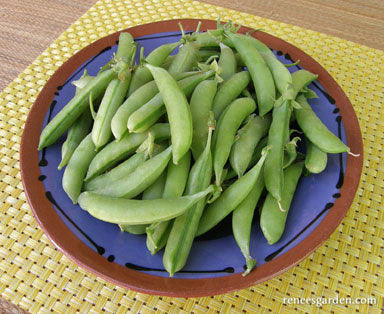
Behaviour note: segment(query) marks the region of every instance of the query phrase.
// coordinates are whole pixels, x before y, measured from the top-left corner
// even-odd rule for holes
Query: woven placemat
[[[13,82],[0,95],[0,186],[1,190],[0,245],[0,293],[4,298],[33,313],[60,312],[78,312],[145,313],[248,313],[260,312],[287,313],[307,312],[330,313],[381,313],[384,294],[384,212],[382,203],[384,183],[383,149],[384,117],[384,52],[323,34],[270,20],[194,1],[174,0],[165,1],[153,0],[137,0],[121,1],[103,0],[98,2],[65,32]],[[298,265],[285,273],[257,286],[220,296],[188,299],[152,296],[122,289],[91,274],[76,265],[55,248],[42,231],[33,216],[23,191],[19,168],[20,140],[28,113],[39,92],[49,78],[60,65],[76,52],[99,38],[128,27],[155,21],[179,18],[195,18],[216,19],[219,14],[223,20],[232,20],[237,23],[256,28],[260,28],[299,47],[323,65],[342,87],[351,101],[357,114],[364,140],[364,165],[360,186],[348,214],[330,238],[312,254]],[[320,306],[313,304],[284,304],[284,298],[329,298],[375,298],[377,304],[324,304]]]

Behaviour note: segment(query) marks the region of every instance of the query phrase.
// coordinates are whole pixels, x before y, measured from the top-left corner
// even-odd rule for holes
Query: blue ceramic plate
[[[146,236],[120,232],[119,226],[98,220],[71,202],[61,186],[63,171],[57,171],[61,158],[61,148],[65,135],[49,147],[37,153],[37,144],[27,148],[25,144],[28,138],[36,142],[40,132],[28,132],[28,122],[23,136],[22,162],[23,182],[36,218],[57,247],[82,266],[99,275],[120,285],[148,293],[182,296],[212,295],[246,287],[271,277],[291,267],[311,252],[330,235],[347,211],[355,193],[361,170],[361,158],[352,158],[346,154],[328,154],[327,168],[322,173],[301,178],[288,215],[286,229],[280,241],[273,245],[268,245],[259,226],[257,214],[253,222],[251,241],[251,254],[257,261],[257,268],[245,278],[240,275],[244,270],[244,259],[232,235],[230,216],[210,232],[196,239],[185,267],[171,279],[162,264],[162,251],[152,256],[146,248]],[[350,103],[337,85],[317,63],[296,48],[275,38],[269,44],[268,39],[260,38],[270,46],[279,60],[288,65],[300,58],[300,65],[288,68],[293,72],[303,68],[320,75],[319,79],[309,86],[320,98],[309,100],[311,107],[332,132],[351,147],[352,151],[362,153],[361,136],[349,141],[350,133],[360,135],[357,122]],[[40,112],[39,120],[31,115],[27,120],[34,119],[42,129],[75,94],[75,87],[71,83],[80,78],[85,69],[91,75],[96,75],[100,68],[110,60],[117,47],[116,40],[118,34],[114,34],[114,40],[104,41],[98,50],[72,57],[68,62],[76,57],[77,64],[49,81],[50,91],[46,93],[44,101],[49,100],[49,106],[41,107],[41,95],[33,109]],[[177,21],[154,23],[159,26],[138,36],[132,31],[136,41],[148,53],[160,45],[177,41],[181,35],[174,26]],[[44,200],[33,200],[31,186],[40,187]],[[353,121],[347,125],[341,111],[352,113]],[[193,30],[197,21],[182,21],[185,28]],[[38,155],[37,163],[31,165],[30,158],[26,159],[26,155]],[[34,167],[38,175],[30,177],[28,167]],[[332,225],[323,221],[334,212]],[[56,217],[54,222],[42,216],[49,214]],[[212,22],[204,21],[203,27],[212,28]],[[144,279],[138,285],[131,276]],[[49,207],[46,211],[41,210],[42,204]],[[56,221],[60,221],[60,226],[53,227]],[[352,167],[359,168],[352,174]],[[65,237],[70,234],[71,241]]]

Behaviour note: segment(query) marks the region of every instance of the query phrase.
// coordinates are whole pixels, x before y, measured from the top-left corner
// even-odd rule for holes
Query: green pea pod
[[[162,196],[162,198],[166,199],[175,198],[182,196],[184,192],[187,181],[190,168],[191,158],[190,152],[187,152],[184,156],[180,161],[178,165],[171,163],[168,164],[168,168],[166,178],[164,189]],[[150,226],[147,230],[147,247],[152,255],[163,248],[166,244],[173,221],[164,221]]]
[[[113,182],[120,179],[125,177],[135,170],[140,164],[144,163],[145,159],[145,152],[135,154],[131,157],[117,166],[113,168],[109,171],[94,178],[84,183],[84,189],[88,191],[98,190],[102,188],[106,185],[110,185]]]
[[[216,130],[213,136],[213,165],[217,186],[220,186],[222,181],[222,172],[230,154],[232,144],[234,140],[237,131],[244,119],[252,113],[256,108],[256,104],[252,98],[244,97],[246,98],[239,98],[232,102],[222,114],[218,122]]]
[[[142,196],[142,200],[146,200],[155,199],[161,198],[161,197],[163,193],[165,181],[166,175],[165,177],[165,172],[163,172],[156,181],[143,192]],[[148,224],[132,225],[123,225],[119,225],[119,226],[122,231],[128,232],[132,234],[144,234],[146,233],[146,229],[149,225]]]
[[[222,43],[219,43],[221,51],[220,56],[218,63],[219,67],[221,70],[220,77],[225,81],[229,79],[230,77],[236,73],[237,67],[236,59],[234,55],[234,53],[231,48]]]
[[[171,157],[172,147],[170,147],[164,151],[156,156],[146,161],[142,164],[138,166],[135,170],[125,177],[121,179],[115,181],[108,185],[93,191],[98,194],[115,197],[134,198],[154,183],[158,177],[159,177],[166,167]]]
[[[297,149],[296,151],[298,141],[301,140],[300,137],[296,137],[292,139],[292,140],[285,144],[284,152],[284,156],[283,169],[285,169],[289,166],[296,160],[297,154]]]
[[[61,111],[49,122],[41,133],[38,149],[40,150],[52,144],[72,125],[89,106],[89,95],[92,93],[94,100],[102,95],[109,84],[116,76],[115,70],[109,69],[98,74],[95,79],[85,86],[79,93],[75,95]]]
[[[217,121],[222,113],[231,102],[237,98],[248,85],[251,79],[248,71],[242,71],[235,74],[221,85],[217,92],[217,93],[213,101],[212,109],[215,115],[215,118]]]
[[[282,62],[278,60],[271,50],[263,43],[255,38],[250,36],[245,36],[248,40],[258,51],[264,60],[270,70],[274,80],[277,89],[282,96],[286,100],[294,100],[296,96],[293,86],[292,77],[290,72]]]
[[[161,66],[163,68],[167,70],[168,70],[174,59],[175,59],[176,55],[169,55]]]
[[[191,37],[196,43],[199,47],[210,47],[212,48],[219,47],[219,43],[222,41],[222,37],[224,33],[225,32],[221,29],[217,29],[213,30],[209,30],[205,32],[196,32],[191,35]]]
[[[185,36],[183,36],[185,43],[180,47],[178,52],[175,58],[170,65],[167,72],[171,73],[184,72],[189,71],[196,67],[199,60],[199,45],[198,45]]]
[[[163,263],[165,268],[172,278],[174,273],[182,269],[186,262],[199,224],[200,218],[203,212],[206,203],[206,199],[202,199],[183,214],[176,218],[173,224],[169,238],[167,242],[163,259]],[[186,195],[190,195],[206,189],[210,183],[212,172],[212,158],[210,150],[213,125],[210,124],[209,131],[205,149],[194,164],[190,172],[186,189]]]
[[[250,244],[251,228],[255,209],[262,192],[264,188],[264,180],[262,171],[251,191],[241,203],[234,210],[232,216],[232,228],[234,237],[246,261],[246,269],[242,276],[248,275],[255,266],[257,261],[253,259],[250,254]]]
[[[58,167],[59,170],[63,168],[69,161],[73,153],[77,147],[89,132],[93,121],[92,116],[89,110],[85,110],[82,114],[74,123],[69,129],[66,141],[62,144],[62,158],[60,163]]]
[[[99,151],[92,161],[89,167],[85,181],[88,181],[116,165],[119,162],[127,158],[146,140],[148,136],[148,131],[143,133],[133,133],[127,134],[119,141],[114,141],[105,146],[102,150]],[[170,133],[169,124],[155,124],[149,131],[157,140],[162,140],[170,137]]]
[[[171,141],[173,149],[172,153],[173,157],[173,161],[176,165],[190,148],[192,140],[192,119],[189,104],[184,93],[173,77],[165,70],[161,68],[146,64],[145,66],[150,70],[158,87],[166,108],[171,134]]]
[[[62,181],[62,185],[64,190],[67,194],[74,204],[76,204],[82,188],[84,179],[89,165],[91,161],[96,154],[94,145],[90,134],[84,138],[74,152],[64,172]]]
[[[284,231],[287,216],[300,176],[301,176],[304,164],[303,162],[299,162],[293,164],[284,170],[284,182],[285,182],[281,200],[281,206],[286,210],[282,211],[276,199],[269,193],[267,196],[261,209],[260,222],[261,229],[265,237],[270,245],[276,243],[281,237]]]
[[[204,191],[192,195],[171,199],[141,200],[118,198],[101,195],[91,192],[82,192],[78,200],[80,207],[87,211],[96,218],[107,222],[133,225],[140,224],[148,224],[171,219],[180,215],[200,200],[204,198],[210,193],[216,190],[212,184]]]
[[[93,125],[92,134],[92,138],[95,144],[96,150],[98,150],[107,143],[110,139],[112,135],[111,124],[112,119],[118,108],[122,104],[130,82],[130,75],[127,76],[123,82],[118,79],[112,80],[110,84],[109,84],[102,100]]]
[[[217,90],[217,80],[205,80],[198,84],[193,92],[190,102],[190,106],[191,110],[193,127],[193,134],[191,148],[195,161],[204,150],[207,141],[208,135],[208,130],[207,126],[209,118],[209,113],[212,108],[213,100]]]
[[[259,177],[266,157],[269,152],[269,147],[264,149],[261,157],[257,164],[250,169],[245,175],[238,179],[232,184],[212,203],[206,207],[200,221],[196,236],[199,236],[205,233],[214,227],[236,208],[238,207],[251,191]]]
[[[269,115],[262,117],[254,115],[251,115],[248,119],[245,125],[237,133],[235,141],[232,146],[231,151],[229,158],[230,163],[232,167],[240,178],[247,169],[249,164],[251,160],[255,149],[261,138],[265,136],[268,132],[271,121],[271,116]]]
[[[241,34],[226,32],[226,34],[233,44],[238,53],[240,54],[245,63],[250,74],[255,88],[260,116],[263,116],[271,110],[273,106],[276,94],[274,81],[271,72],[258,51],[253,45],[249,43],[248,37]]]
[[[136,111],[129,117],[127,125],[130,132],[142,132],[149,128],[152,124],[156,122],[166,111],[161,93],[158,94]],[[178,84],[184,93],[186,97],[189,97],[192,93],[195,87],[201,82],[207,79],[216,73],[213,71],[207,71],[178,81]]]
[[[124,102],[118,109],[112,119],[111,124],[111,129],[114,136],[118,141],[128,132],[128,128],[127,123],[129,118],[131,114],[137,110],[142,106],[153,98],[158,93],[158,89],[155,81],[151,81],[136,89]],[[200,72],[184,72],[182,73],[174,73],[172,76],[178,81],[183,79],[194,75]]]
[[[279,201],[281,200],[281,195],[284,183],[283,171],[284,155],[284,147],[287,136],[286,131],[287,133],[290,116],[290,101],[286,100],[282,105],[273,107],[272,122],[268,134],[268,144],[271,148],[271,152],[267,157],[265,162],[264,171],[265,184],[268,191]]]
[[[176,49],[180,44],[180,42],[176,42],[174,43],[164,44],[158,47],[151,52],[145,59],[146,62],[152,65],[157,66],[161,66],[172,51]],[[136,90],[143,85],[152,80],[152,76],[150,72],[144,66],[140,66],[132,73],[132,80],[128,92],[128,97]]]
[[[342,142],[339,138],[329,130],[317,116],[313,111],[306,99],[303,95],[299,95],[296,100],[302,108],[298,109],[294,108],[294,111],[297,122],[307,138],[317,147],[324,152],[329,153],[337,153],[348,152],[350,151],[349,147]]]
[[[305,165],[306,169],[311,173],[316,173],[316,174],[321,172],[326,168],[327,162],[327,154],[328,153],[324,152],[313,144],[307,139],[306,140],[306,148]]]
[[[268,142],[268,137],[263,137],[257,145],[252,155],[252,157],[247,169],[248,170],[254,166],[259,160],[261,156],[262,150],[267,146]],[[233,168],[230,168],[225,177],[225,179],[224,181],[232,179],[237,176],[237,174]]]
[[[296,98],[300,91],[308,85],[313,81],[317,79],[318,75],[316,75],[306,70],[301,69],[293,73],[292,74],[292,78],[294,94],[294,99]]]

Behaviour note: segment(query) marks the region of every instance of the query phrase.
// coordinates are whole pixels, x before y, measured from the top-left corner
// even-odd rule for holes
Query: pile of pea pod
[[[256,262],[250,255],[250,237],[255,208],[259,208],[259,221],[263,234],[270,245],[276,243],[282,237],[290,204],[301,176],[308,173],[318,173],[326,169],[327,153],[349,152],[349,148],[322,123],[312,110],[306,99],[318,96],[307,87],[318,76],[305,70],[299,70],[291,74],[286,65],[279,61],[267,46],[248,34],[240,34],[232,23],[218,24],[217,29],[202,32],[198,30],[188,35],[183,32],[180,41],[159,46],[146,56],[141,48],[139,64],[134,64],[137,46],[132,36],[125,31],[120,34],[117,52],[95,77],[86,73],[74,83],[76,94],[42,131],[38,149],[42,149],[54,143],[67,131],[67,137],[62,146],[62,159],[58,169],[65,167],[62,185],[69,198],[94,217],[118,225],[123,232],[147,235],[147,248],[152,255],[164,248],[163,263],[170,276],[184,267],[195,238],[209,231],[231,213],[233,234],[246,263],[245,276],[255,267]],[[305,141],[306,154],[297,151],[298,140]]]

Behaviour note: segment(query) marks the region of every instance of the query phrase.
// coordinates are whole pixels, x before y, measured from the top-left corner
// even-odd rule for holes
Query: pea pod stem
[[[206,190],[192,195],[171,199],[141,200],[128,199],[105,196],[90,192],[82,192],[78,200],[80,207],[87,211],[94,217],[107,222],[119,224],[128,224],[132,225],[141,224],[148,224],[171,219],[180,215],[197,202],[204,198],[215,190],[215,186],[211,185]]]

